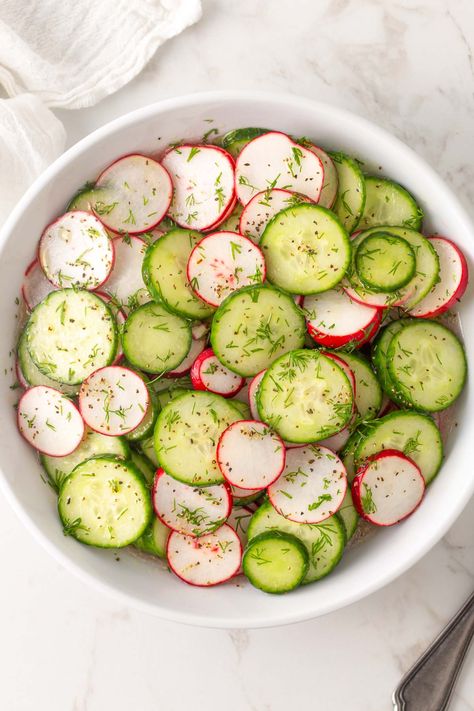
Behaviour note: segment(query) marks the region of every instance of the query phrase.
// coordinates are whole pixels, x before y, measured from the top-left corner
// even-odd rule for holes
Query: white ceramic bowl
[[[0,235],[0,318],[3,325],[0,347],[1,379],[0,477],[3,489],[23,522],[52,555],[78,576],[135,607],[172,620],[213,627],[260,627],[294,622],[318,616],[358,600],[393,580],[425,554],[451,526],[474,490],[472,463],[474,393],[469,381],[458,407],[458,425],[448,443],[444,467],[428,490],[423,505],[409,520],[389,530],[384,530],[347,554],[330,577],[284,596],[264,595],[239,578],[233,583],[207,589],[189,587],[160,566],[123,552],[118,563],[113,553],[86,547],[63,535],[56,513],[56,498],[42,480],[36,455],[17,434],[13,406],[15,395],[10,389],[13,373],[3,376],[3,369],[12,365],[10,353],[15,341],[15,298],[19,295],[23,271],[32,258],[43,227],[64,210],[69,198],[83,183],[94,178],[116,157],[133,151],[154,154],[170,142],[182,139],[197,139],[212,127],[222,130],[243,126],[266,126],[297,135],[309,136],[325,147],[339,149],[363,158],[368,169],[385,173],[411,190],[427,213],[425,228],[450,236],[462,247],[471,265],[474,261],[473,227],[457,199],[429,166],[397,139],[362,118],[333,107],[289,95],[240,92],[216,92],[171,99],[141,109],[108,124],[74,146],[41,175],[19,203]],[[468,360],[474,362],[474,312],[470,287],[461,309]]]

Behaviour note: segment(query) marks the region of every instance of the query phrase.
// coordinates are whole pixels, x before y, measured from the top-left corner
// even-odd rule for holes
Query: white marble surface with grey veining
[[[311,708],[327,711],[390,711],[393,686],[474,588],[474,499],[442,541],[421,562],[387,588],[350,607],[319,619],[289,627],[233,632],[189,628],[156,619],[129,609],[79,582],[57,564],[34,541],[0,497],[0,708],[4,711],[181,711],[190,708],[200,711],[284,711]],[[474,216],[474,190],[474,5],[471,0],[205,0],[203,21],[164,46],[136,80],[92,109],[61,113],[71,144],[93,129],[123,113],[168,96],[206,89],[244,88],[288,91],[330,102],[364,115],[396,134],[427,159],[454,188]],[[452,711],[474,711],[474,655],[470,653],[452,703]]]

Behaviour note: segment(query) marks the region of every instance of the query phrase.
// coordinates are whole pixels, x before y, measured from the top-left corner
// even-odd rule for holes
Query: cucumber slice
[[[303,345],[306,328],[304,316],[289,295],[277,289],[264,285],[244,288],[230,295],[216,311],[211,328],[211,344],[215,354],[224,366],[244,377],[253,376],[270,365],[279,356]]]
[[[402,238],[383,232],[374,232],[361,242],[355,254],[355,265],[358,277],[365,287],[374,291],[393,292],[405,286],[414,277],[416,265],[415,254],[409,243]]]
[[[391,180],[374,176],[366,176],[365,181],[366,199],[363,213],[357,227],[364,230],[379,225],[390,225],[406,227],[417,231],[421,228],[423,217],[423,212],[410,193],[399,184]]]
[[[130,451],[126,441],[121,437],[111,437],[86,429],[85,435],[79,446],[75,451],[64,457],[54,457],[42,454],[40,459],[51,483],[56,490],[60,489],[63,481],[80,463],[92,457],[96,457],[104,454],[117,456],[126,459],[129,457]]]
[[[419,320],[406,325],[391,339],[387,354],[388,371],[395,388],[413,407],[432,412],[443,410],[450,406],[461,394],[467,377],[467,363],[463,346],[454,333],[441,324],[430,320]]]
[[[26,328],[27,346],[31,357],[38,369],[53,380],[70,385],[79,384],[98,368],[108,365],[114,360],[117,348],[117,331],[115,319],[109,307],[95,294],[83,290],[63,289],[51,293],[34,309]]]
[[[305,443],[321,440],[338,432],[351,420],[353,408],[353,396],[351,383],[340,365],[330,358],[315,350],[295,350],[277,359],[265,374],[259,386],[257,394],[258,409],[261,419],[272,427],[285,440],[297,443]]]
[[[383,395],[381,386],[369,362],[364,356],[359,353],[348,353],[344,351],[338,351],[337,355],[345,361],[351,369],[355,377],[356,382],[355,397],[355,402],[359,415],[362,420],[368,420],[373,419],[378,416],[382,403],[382,399]]]
[[[154,444],[154,436],[141,440],[137,443],[139,447],[145,458],[149,460],[155,467],[159,467],[160,463],[157,457]]]
[[[58,509],[65,533],[88,545],[105,548],[119,548],[130,544],[143,534],[152,517],[152,510],[149,492],[145,481],[137,468],[130,462],[124,462],[117,458],[101,456],[92,458],[78,465],[64,481],[60,491]]]
[[[387,366],[387,355],[389,346],[393,336],[401,330],[406,325],[412,321],[409,319],[400,319],[391,322],[383,328],[374,342],[372,352],[372,361],[378,376],[379,382],[385,393],[389,398],[398,404],[403,407],[407,407],[408,404],[405,398],[396,390]]]
[[[133,463],[139,470],[142,474],[149,487],[153,485],[155,474],[155,469],[151,461],[145,456],[131,449],[130,454],[130,458]]]
[[[247,420],[252,419],[252,417],[249,405],[246,403],[237,399],[231,399],[230,402],[239,413],[241,416],[241,418]]]
[[[148,386],[149,400],[147,411],[143,420],[136,428],[125,435],[126,439],[132,442],[147,438],[152,435],[158,414],[159,410],[158,401],[154,392]],[[141,376],[146,384],[148,383],[145,377]]]
[[[176,479],[185,483],[198,486],[221,483],[225,480],[216,462],[216,448],[221,434],[231,423],[240,419],[240,415],[234,406],[218,395],[198,391],[187,393],[170,401],[159,414],[155,429],[154,442],[158,459],[163,469]]]
[[[80,188],[70,201],[66,209],[67,212],[75,210],[84,210],[82,211],[92,212],[91,206],[98,200],[97,195],[98,191],[95,187],[94,183],[86,182],[84,186]]]
[[[309,567],[302,584],[311,583],[324,577],[332,571],[340,561],[342,557],[346,541],[344,525],[337,514],[323,522],[318,524],[303,524],[290,521],[277,513],[270,502],[266,501],[252,516],[247,532],[248,538],[250,542],[258,535],[264,532],[277,530],[297,537],[306,547],[309,557]]]
[[[293,535],[277,531],[270,531],[258,535],[250,541],[244,553],[242,563],[243,572],[253,585],[264,592],[281,594],[293,590],[301,584],[307,573],[309,565],[309,558],[307,550],[301,541]]]
[[[359,441],[354,452],[354,461],[357,469],[368,457],[385,449],[395,449],[402,452],[413,460],[419,467],[427,484],[433,479],[439,470],[443,457],[443,445],[439,430],[430,416],[420,413],[400,410],[389,414],[368,424],[359,434]]]
[[[134,546],[144,552],[165,559],[168,540],[171,533],[170,529],[156,517],[154,517],[142,536],[135,541]]]
[[[26,330],[23,330],[18,345],[17,354],[18,362],[22,376],[29,386],[44,385],[50,387],[56,388],[65,395],[72,396],[76,395],[79,389],[79,385],[66,385],[55,381],[41,372],[35,364],[30,355],[27,346]]]
[[[318,205],[308,204],[301,204],[281,211],[269,222],[264,231],[260,243],[266,262],[268,280],[291,293],[304,295],[323,292],[335,287],[343,278],[350,263],[351,247],[347,233],[338,219],[331,211]]]
[[[359,515],[354,505],[350,486],[347,489],[341,506],[337,512],[341,519],[345,529],[347,541],[351,539],[355,532],[359,521]]]
[[[150,302],[138,308],[129,316],[123,328],[122,339],[122,345],[125,356],[130,363],[135,367],[149,373],[161,373],[173,370],[184,360],[191,346],[192,338],[190,324],[181,317],[172,313],[161,304]]]
[[[336,200],[332,208],[340,220],[346,230],[350,233],[355,230],[363,213],[366,199],[365,182],[361,169],[355,160],[344,153],[338,152],[330,152],[329,155],[335,164],[338,180],[338,190]]]
[[[185,317],[195,319],[205,319],[215,311],[212,307],[202,301],[195,295],[188,282],[186,270],[189,257],[196,244],[202,239],[203,235],[196,231],[180,229],[172,229],[148,248],[143,264],[143,279],[150,293],[155,300],[163,302],[174,312]]]
[[[248,128],[235,129],[225,134],[222,139],[222,147],[230,153],[235,158],[250,141],[259,136],[269,132],[268,129],[250,127]]]

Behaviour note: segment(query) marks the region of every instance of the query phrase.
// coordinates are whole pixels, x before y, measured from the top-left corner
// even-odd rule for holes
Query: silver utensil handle
[[[458,612],[426,651],[402,679],[393,695],[394,711],[446,711],[458,675],[474,634],[474,593]]]

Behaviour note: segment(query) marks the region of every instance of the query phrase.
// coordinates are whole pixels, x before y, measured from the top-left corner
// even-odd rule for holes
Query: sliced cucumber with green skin
[[[301,541],[293,535],[277,531],[270,531],[258,535],[249,542],[244,553],[242,563],[243,572],[254,587],[268,593],[279,594],[291,591],[301,584],[307,573],[309,565],[309,558],[307,550]]]
[[[406,325],[410,323],[410,319],[400,319],[391,322],[384,327],[374,342],[372,350],[372,361],[378,376],[379,382],[387,396],[402,407],[407,407],[408,404],[406,400],[396,389],[387,366],[387,355],[389,346],[393,336],[401,330]]]
[[[443,455],[443,445],[439,430],[430,416],[419,412],[407,411],[400,410],[389,414],[368,424],[359,434],[359,441],[354,452],[354,460],[356,468],[363,464],[368,457],[385,449],[395,449],[402,452],[416,463],[420,469],[427,485],[435,477],[442,463]]]
[[[390,377],[397,392],[414,407],[426,411],[435,412],[446,409],[458,398],[462,391],[467,377],[467,363],[463,346],[454,333],[441,324],[430,320],[418,320],[408,324],[392,337],[388,348],[387,364]]]
[[[154,436],[141,440],[137,443],[141,451],[147,460],[148,459],[156,467],[160,467],[160,463],[157,457],[154,444]]]
[[[147,483],[150,488],[153,484],[156,469],[151,461],[144,455],[136,451],[132,450],[130,452],[130,458],[133,463],[139,470],[141,472]]]
[[[297,537],[305,546],[309,556],[309,567],[302,584],[311,583],[324,577],[332,571],[341,560],[346,542],[345,530],[342,521],[337,514],[323,522],[318,524],[303,524],[290,521],[277,513],[269,501],[265,501],[253,515],[247,530],[248,540],[250,541],[260,534],[265,532],[277,530]]]
[[[259,136],[269,132],[268,129],[250,127],[248,128],[241,128],[230,131],[223,136],[222,141],[222,147],[230,153],[235,159],[241,151],[250,141]]]
[[[132,543],[143,534],[152,518],[152,509],[149,490],[139,470],[129,461],[123,461],[115,457],[102,456],[92,458],[78,465],[62,484],[58,501],[58,511],[65,533],[88,545],[104,548],[120,548]]]
[[[26,384],[30,386],[43,385],[55,388],[64,394],[70,396],[77,395],[80,385],[67,385],[54,381],[48,376],[41,372],[32,359],[29,353],[27,346],[26,330],[23,330],[18,345],[17,352],[18,364],[21,374],[26,382]]]
[[[329,210],[318,205],[304,203],[283,210],[270,220],[263,233],[260,243],[260,247],[265,257],[269,281],[291,293],[304,295],[323,292],[335,287],[343,278],[350,263],[351,255],[351,245],[346,231],[336,216]]]
[[[147,438],[152,435],[158,414],[159,410],[158,400],[154,392],[148,387],[149,395],[149,402],[146,414],[140,425],[130,432],[125,435],[126,439],[132,442]],[[144,380],[146,385],[146,378],[143,378]]]
[[[143,263],[143,279],[150,293],[155,300],[162,301],[173,311],[179,315],[193,319],[203,319],[209,317],[215,309],[199,299],[195,294],[188,283],[186,270],[189,257],[196,244],[203,238],[202,234],[196,231],[175,228],[171,230],[149,247],[145,255]]]
[[[393,226],[380,226],[364,231],[353,240],[354,251],[360,242],[373,233],[382,231],[405,239],[410,245],[415,253],[416,263],[416,270],[414,276],[410,282],[398,292],[394,292],[388,295],[387,306],[402,303],[405,310],[411,309],[423,299],[430,291],[438,279],[439,271],[439,258],[431,242],[420,233],[410,228]],[[356,278],[355,270],[348,275],[356,292],[365,298],[363,287]],[[382,306],[385,304],[379,302]]]
[[[117,456],[127,460],[130,454],[129,448],[125,440],[121,437],[111,437],[86,429],[84,437],[78,448],[70,454],[64,457],[52,457],[44,454],[40,456],[40,460],[46,472],[51,483],[55,489],[59,490],[66,477],[82,462],[92,457],[96,457],[104,454]]]
[[[354,505],[350,487],[348,487],[343,501],[341,506],[338,510],[338,514],[342,521],[346,532],[347,542],[351,539],[355,532],[359,521],[359,515]]]
[[[252,419],[251,414],[250,408],[246,403],[236,399],[232,399],[229,401],[239,413],[244,420]]]
[[[94,183],[87,182],[72,198],[67,206],[66,211],[67,212],[75,210],[80,210],[92,212],[91,206],[98,200],[98,194],[99,190],[95,188]]]
[[[133,366],[148,373],[161,373],[173,370],[184,360],[191,346],[192,337],[190,323],[181,317],[169,311],[164,305],[150,302],[138,308],[130,314],[123,328],[122,335],[122,346],[126,358]]]
[[[352,433],[346,444],[339,454],[340,458],[341,458],[346,469],[348,483],[351,484],[356,474],[355,455],[357,447],[363,438],[363,434],[358,429]]]
[[[115,319],[111,310],[99,297],[92,293],[84,290],[62,289],[50,293],[33,311],[26,327],[26,338],[28,350],[33,361],[40,371],[53,380],[70,385],[79,384],[94,371],[113,362],[117,348],[117,329]]]
[[[335,165],[338,178],[338,190],[336,200],[332,208],[340,220],[347,232],[351,233],[356,229],[363,213],[366,199],[365,181],[361,170],[358,164],[354,159],[343,153],[339,152],[330,152],[329,154]]]
[[[179,396],[192,389],[191,384],[189,384],[189,387],[172,387],[164,389],[156,393],[159,409],[163,409],[166,404],[171,400]]]
[[[393,292],[405,286],[414,276],[416,265],[415,255],[413,249],[407,241],[400,237],[383,232],[374,232],[361,242],[355,254],[355,265],[358,277],[366,288],[376,291]]]
[[[172,531],[156,517],[154,517],[142,536],[135,541],[134,546],[143,552],[165,559],[168,539]]]
[[[423,218],[423,212],[410,193],[402,186],[391,180],[374,176],[366,176],[365,181],[366,199],[363,213],[357,227],[364,230],[380,225],[390,225],[406,227],[416,230],[420,230]]]
[[[295,350],[279,358],[268,369],[259,386],[257,394],[257,404],[260,418],[274,429],[284,440],[297,443],[305,443],[321,440],[338,432],[351,420],[353,408],[353,396],[351,383],[340,365],[317,350]]]
[[[368,360],[362,354],[352,352],[338,351],[337,355],[344,360],[351,369],[355,377],[356,382],[355,399],[357,410],[361,419],[366,420],[373,419],[378,416],[382,403],[382,399],[383,395],[381,386]]]
[[[241,419],[240,414],[234,406],[220,396],[210,393],[196,391],[187,393],[170,401],[159,414],[155,429],[154,440],[156,453],[161,467],[176,479],[187,484],[201,486],[222,483],[224,478],[216,462],[216,448],[221,434],[230,424]]]
[[[264,285],[243,288],[232,294],[220,305],[214,316],[211,329],[211,346],[218,359],[230,370],[244,377],[253,376],[269,366],[276,358],[287,352],[303,346],[306,329],[304,316],[291,297],[278,289]]]

